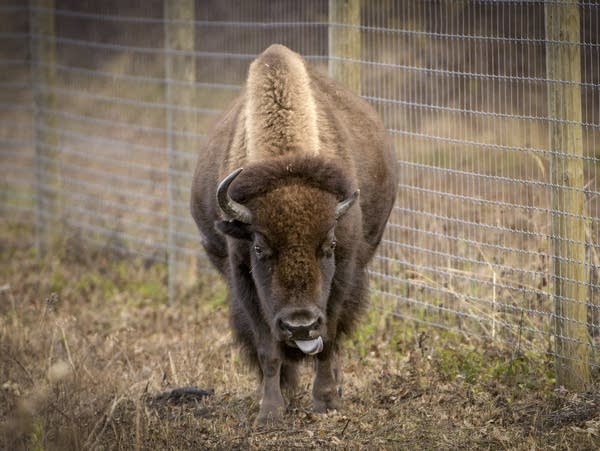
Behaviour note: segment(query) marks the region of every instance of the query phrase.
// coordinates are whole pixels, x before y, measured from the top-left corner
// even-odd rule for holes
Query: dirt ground
[[[0,448],[5,449],[294,449],[600,449],[600,393],[573,394],[555,387],[550,358],[443,330],[414,325],[373,309],[355,335],[347,340],[344,355],[343,410],[322,415],[311,412],[311,364],[305,366],[299,392],[292,395],[285,422],[257,430],[251,426],[258,409],[255,377],[244,365],[229,334],[224,285],[213,276],[200,276],[198,284],[169,305],[166,298],[166,270],[162,264],[121,257],[107,251],[86,249],[74,240],[67,240],[46,257],[38,260],[32,248],[31,230],[3,220],[0,224]],[[165,396],[178,386],[202,389],[179,398]]]

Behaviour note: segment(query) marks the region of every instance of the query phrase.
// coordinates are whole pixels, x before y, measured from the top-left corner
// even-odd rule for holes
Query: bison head
[[[350,247],[357,230],[349,220],[342,228],[340,224],[358,197],[359,192],[339,165],[314,157],[284,158],[254,164],[244,170],[238,169],[222,180],[217,191],[218,204],[228,219],[217,223],[217,228],[223,233],[241,241],[237,243],[251,274],[264,317],[276,339],[300,350],[306,354],[315,354],[323,350],[323,340],[327,339],[327,304],[336,268],[336,247],[341,246],[337,232],[342,229],[344,247]]]

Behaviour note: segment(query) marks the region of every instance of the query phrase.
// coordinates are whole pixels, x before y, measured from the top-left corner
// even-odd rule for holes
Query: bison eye
[[[266,247],[262,245],[256,244],[255,244],[253,249],[256,256],[259,260],[264,260],[268,258],[272,255],[272,252],[269,247]]]
[[[328,258],[329,258],[333,257],[337,242],[334,239],[327,244],[324,245],[322,249],[322,256]]]
[[[254,238],[251,250],[254,254],[258,260],[264,260],[271,257],[274,254],[270,246],[262,235],[257,232],[255,232]]]

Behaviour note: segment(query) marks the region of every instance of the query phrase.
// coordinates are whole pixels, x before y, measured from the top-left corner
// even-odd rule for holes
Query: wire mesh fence
[[[71,231],[87,242],[168,263],[172,290],[209,266],[203,258],[197,233],[188,212],[188,191],[198,150],[217,115],[241,90],[249,63],[272,42],[287,45],[323,71],[335,64],[358,75],[352,86],[378,110],[396,146],[400,179],[397,203],[380,249],[371,266],[373,306],[425,324],[453,329],[570,359],[579,358],[561,344],[574,342],[592,356],[600,341],[598,147],[600,138],[600,7],[596,2],[524,1],[363,1],[357,22],[338,22],[332,14],[334,1],[128,1],[32,0],[29,6],[7,3],[0,7],[0,155],[2,170],[0,205],[2,214],[36,222],[40,248],[52,233]],[[338,31],[351,31],[359,38],[351,54],[335,54],[331,41]],[[573,102],[578,116],[553,108]],[[554,13],[558,14],[557,35],[549,35]],[[577,68],[573,74],[550,69]],[[555,138],[569,134],[571,142]]]

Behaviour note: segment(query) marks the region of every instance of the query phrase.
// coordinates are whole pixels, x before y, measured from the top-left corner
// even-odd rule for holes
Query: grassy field
[[[421,328],[374,309],[369,312],[356,334],[347,340],[344,356],[343,410],[323,415],[313,414],[310,401],[311,365],[306,365],[299,392],[294,394],[284,422],[265,429],[252,429],[252,422],[258,410],[254,377],[243,364],[229,333],[224,283],[205,275],[192,290],[182,294],[173,305],[168,305],[166,291],[166,267],[146,261],[127,259],[103,250],[84,248],[75,240],[65,239],[45,258],[37,259],[32,249],[32,232],[28,227],[1,220],[0,263],[0,449],[272,449],[309,448],[374,449],[597,449],[600,445],[600,395],[594,392],[578,395],[555,389],[551,362],[547,357],[433,328]],[[202,399],[166,400],[161,394],[182,386],[194,386],[214,393]]]

